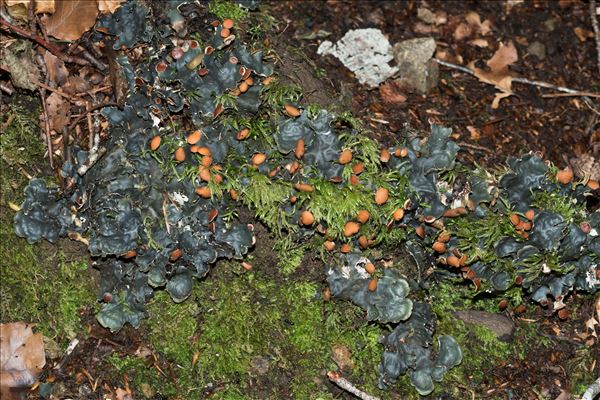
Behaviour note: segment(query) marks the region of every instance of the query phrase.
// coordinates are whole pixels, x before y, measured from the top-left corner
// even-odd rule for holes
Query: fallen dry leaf
[[[474,12],[470,12],[465,16],[465,20],[476,30],[476,32],[484,36],[491,32],[491,28],[492,24],[490,20],[486,19],[486,20],[482,22],[480,16]]]
[[[117,388],[116,391],[116,399],[119,400],[132,400],[133,398],[131,391],[122,389],[121,388]]]
[[[387,83],[380,85],[379,89],[380,95],[383,101],[387,103],[393,103],[398,104],[403,103],[408,99],[399,89],[398,85],[392,82],[387,82]]]
[[[483,48],[487,48],[489,45],[488,41],[485,39],[474,39],[469,42],[469,44],[479,47]]]
[[[508,66],[514,62],[518,61],[518,54],[514,45],[511,41],[507,45],[501,44],[499,48],[492,57],[491,59],[486,62],[492,72],[503,75],[508,73]]]
[[[468,126],[466,127],[470,134],[470,139],[476,141],[480,139],[481,135],[480,133],[475,127],[471,126]]]
[[[65,66],[64,62],[57,57],[50,53],[51,52],[46,51],[44,55],[44,61],[46,65],[49,78],[58,86],[62,86],[65,82],[67,78],[69,73]]]
[[[587,334],[591,334],[594,338],[598,338],[596,331],[596,325],[600,325],[600,296],[598,296],[595,303],[595,318],[592,314],[592,317],[588,319],[585,323],[585,329],[586,327],[585,333]]]
[[[491,71],[486,71],[475,67],[475,61],[472,61],[468,66],[473,71],[475,76],[482,82],[494,85],[494,86],[501,91],[497,93],[492,103],[492,108],[498,108],[500,100],[513,94],[511,87],[512,81],[512,76],[508,67],[518,60],[518,53],[513,43],[510,41],[507,45],[501,44],[500,47],[486,63]]]
[[[82,34],[91,28],[94,24],[98,15],[98,6],[95,1],[83,0],[57,0],[55,4],[55,12],[49,17],[44,20],[48,34],[60,40],[76,40],[80,38]]]
[[[354,368],[354,363],[351,357],[351,354],[348,348],[343,345],[337,344],[332,346],[332,360],[336,363],[340,370],[346,370]]]
[[[45,358],[43,340],[43,335],[39,333],[34,334],[32,330],[32,325],[24,322],[0,324],[0,397],[5,398],[12,398],[14,392],[10,389],[25,388],[31,385],[35,382],[45,363]]]
[[[74,75],[68,78],[66,83],[63,87],[64,92],[73,95],[84,93],[91,89],[90,84],[84,79],[79,76]]]
[[[465,17],[465,22],[461,22],[455,29],[453,35],[454,39],[458,41],[462,40],[474,34],[479,34],[484,36],[491,32],[491,28],[492,24],[490,20],[481,21],[481,17],[475,12],[469,12]]]
[[[594,37],[594,33],[588,30],[584,29],[580,27],[574,27],[574,32],[578,38],[580,42],[584,42],[588,40],[589,39]]]
[[[460,41],[470,36],[473,32],[473,30],[471,26],[466,23],[462,22],[455,28],[453,35],[453,37],[456,41]]]
[[[102,13],[113,13],[120,7],[123,0],[97,0],[98,2],[98,10]]]
[[[31,0],[6,0],[6,7],[11,17],[17,19],[24,21],[27,21],[28,15],[28,6]]]
[[[587,330],[588,333],[591,333],[592,336],[596,338],[597,338],[597,334],[596,331],[595,326],[598,325],[598,321],[593,317],[592,317],[585,322],[585,326]]]
[[[34,4],[36,9],[34,10],[36,14],[47,13],[52,14],[55,10],[55,0],[35,0]],[[27,11],[32,0],[5,0],[5,3],[9,9],[9,11],[12,14],[11,8],[15,7],[23,7],[25,11]]]
[[[66,125],[68,120],[68,116],[70,108],[69,104],[57,93],[52,93],[46,100],[47,111],[50,128],[56,132],[61,132]]]

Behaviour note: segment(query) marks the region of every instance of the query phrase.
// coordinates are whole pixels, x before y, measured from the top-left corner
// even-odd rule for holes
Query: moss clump
[[[37,116],[35,107],[26,112],[25,103],[34,101],[26,97],[14,101],[9,110],[2,118],[2,124],[11,121],[0,136],[0,153],[2,157],[0,164],[3,172],[0,176],[1,197],[0,206],[0,274],[2,281],[0,288],[0,322],[23,321],[35,323],[44,335],[58,341],[63,347],[82,330],[79,311],[89,305],[95,293],[88,271],[87,260],[82,258],[68,260],[61,249],[41,250],[30,245],[23,239],[17,237],[14,232],[12,222],[13,212],[9,205],[21,203],[23,189],[27,182],[24,171],[39,163],[43,163],[43,145],[35,137],[34,133],[39,131]]]
[[[377,370],[382,347],[378,342],[380,326],[365,322],[363,310],[348,304],[343,309],[334,303],[323,303],[320,294],[322,289],[319,284],[311,283],[277,282],[260,271],[260,265],[255,265],[255,269],[237,276],[238,265],[226,262],[218,265],[210,278],[197,284],[190,299],[182,304],[174,304],[165,293],[159,292],[148,308],[152,316],[145,323],[149,341],[155,353],[165,357],[169,364],[177,366],[177,371],[164,371],[174,379],[167,379],[156,369],[138,357],[114,355],[108,360],[119,374],[126,373],[134,390],[141,393],[150,391],[171,398],[186,398],[195,397],[213,387],[215,399],[276,398],[333,399],[325,384],[327,370],[338,369],[332,358],[332,345],[345,346],[350,352],[354,368],[346,371],[360,386],[386,398],[386,393],[377,389]],[[198,363],[192,363],[196,354]]]
[[[0,322],[25,321],[39,324],[40,330],[47,336],[59,341],[67,341],[75,337],[82,329],[79,312],[90,304],[90,299],[94,297],[93,283],[88,279],[88,267],[86,261],[67,261],[63,255],[40,257],[37,251],[23,239],[17,238],[12,231],[10,222],[5,221],[3,216],[0,231],[0,251],[3,255],[0,260],[0,274],[2,278],[2,284],[0,288]]]
[[[215,0],[209,2],[208,7],[209,11],[216,16],[221,20],[228,18],[232,19],[236,22],[240,22],[248,17],[248,11],[232,1],[224,0]]]
[[[432,307],[438,318],[437,331],[452,335],[458,342],[463,352],[463,360],[461,364],[449,371],[445,380],[459,384],[453,386],[454,395],[460,397],[466,395],[458,387],[464,387],[465,382],[470,382],[468,389],[474,389],[486,381],[486,372],[491,366],[503,364],[507,359],[524,359],[526,355],[525,350],[546,345],[545,341],[540,341],[539,335],[530,332],[531,326],[527,324],[518,327],[516,334],[518,338],[509,343],[498,340],[494,332],[484,326],[476,325],[468,325],[453,316],[454,311],[466,309],[478,309],[490,312],[497,312],[497,298],[473,298],[472,289],[467,286],[460,287],[448,282],[438,282],[435,288],[435,295],[431,297]],[[443,390],[441,386],[435,388],[438,395]]]
[[[144,359],[136,356],[122,356],[116,353],[114,353],[107,358],[107,363],[113,367],[118,381],[123,374],[128,376],[130,386],[135,390],[142,394],[146,397],[147,394],[156,395],[161,399],[160,395],[170,398],[176,398],[177,394],[177,387],[160,373],[158,369],[153,366],[148,364]]]
[[[0,126],[4,127],[0,139],[0,153],[3,161],[12,165],[16,163],[20,165],[30,164],[35,159],[43,157],[44,147],[43,142],[38,136],[40,130],[38,118],[39,112],[39,106],[36,101],[28,97],[23,97],[9,106],[7,112],[3,112],[0,118]],[[5,182],[3,178],[3,188]],[[8,123],[6,127],[3,126]]]

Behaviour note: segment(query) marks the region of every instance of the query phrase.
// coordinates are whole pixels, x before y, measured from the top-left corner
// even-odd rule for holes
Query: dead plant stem
[[[512,80],[514,82],[526,84],[550,89],[556,90],[560,92],[567,93],[572,96],[592,97],[596,98],[600,98],[600,93],[585,92],[561,86],[554,85],[546,82],[530,80],[525,78],[513,77]],[[437,63],[443,66],[461,71],[470,75],[475,75],[473,71],[466,67],[441,60],[434,58]]]
[[[598,70],[600,74],[600,29],[597,17],[596,16],[597,11],[596,4],[596,0],[590,0],[589,7],[590,17],[595,35],[596,46],[597,56]]]

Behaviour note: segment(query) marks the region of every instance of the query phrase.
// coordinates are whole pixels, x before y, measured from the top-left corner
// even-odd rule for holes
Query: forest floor
[[[44,156],[44,143],[30,132],[39,132],[39,99],[18,90],[11,96],[2,96],[0,234],[1,322],[22,320],[35,323],[44,335],[48,362],[29,398],[242,399],[354,399],[327,379],[327,371],[338,368],[358,387],[383,399],[576,399],[600,374],[600,354],[597,341],[585,335],[585,323],[594,314],[594,297],[574,293],[566,299],[569,315],[559,316],[532,303],[518,316],[511,308],[501,312],[516,324],[512,339],[501,342],[489,329],[463,323],[452,314],[460,310],[481,310],[500,313],[497,298],[474,296],[472,287],[439,282],[430,300],[439,318],[438,330],[456,337],[464,351],[464,362],[449,373],[430,396],[418,396],[405,376],[387,392],[376,388],[382,347],[378,342],[380,327],[368,321],[360,308],[321,300],[325,284],[322,263],[305,254],[293,262],[277,252],[267,230],[242,211],[240,220],[255,223],[260,240],[250,256],[253,267],[249,272],[236,262],[219,262],[208,277],[195,285],[192,297],[182,304],[174,304],[165,292],[159,292],[149,306],[149,316],[137,330],[129,326],[112,335],[95,320],[98,277],[84,245],[69,240],[31,245],[13,234],[11,205],[20,204],[27,176],[53,175]],[[360,84],[338,60],[316,54],[321,40],[339,40],[349,29],[380,28],[392,43],[429,34],[452,62],[491,59],[500,42],[514,41],[520,59],[510,67],[522,77],[588,92],[599,92],[598,66],[588,4],[580,1],[538,2],[474,2],[331,1],[267,1],[245,21],[248,27],[263,24],[252,39],[263,41],[281,81],[303,87],[303,104],[315,103],[339,110],[350,110],[381,144],[391,143],[406,126],[428,133],[431,122],[453,128],[453,139],[460,145],[459,160],[496,170],[503,168],[508,157],[536,152],[561,167],[586,155],[600,157],[600,118],[580,96],[556,96],[556,91],[523,84],[513,84],[515,95],[502,100],[497,110],[491,107],[496,88],[460,71],[440,66],[440,83],[427,95],[412,93],[389,82],[374,90]],[[472,45],[472,38],[456,39],[456,29],[470,11],[478,14],[481,21],[491,20],[492,30],[484,36],[487,46]],[[421,6],[446,17],[446,23],[427,25],[417,15]],[[544,44],[544,56],[530,48],[533,42]],[[66,346],[77,341],[76,347],[68,354]],[[209,20],[215,16],[204,9]]]

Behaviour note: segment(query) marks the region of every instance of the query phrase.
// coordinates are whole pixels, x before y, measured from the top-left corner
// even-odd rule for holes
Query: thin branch
[[[470,75],[474,75],[474,72],[470,69],[466,67],[459,65],[451,63],[435,58],[433,58],[435,62],[436,62],[441,65],[453,69],[459,70]]]
[[[461,147],[471,148],[475,150],[478,150],[483,152],[490,153],[493,151],[483,146],[478,145],[465,142],[458,142],[457,144]]]
[[[53,157],[53,152],[50,128],[46,103],[45,97],[42,89],[41,88],[38,90],[42,104],[43,117],[44,121],[44,130],[47,146],[48,155],[51,169],[54,170]]]
[[[100,139],[99,135],[96,134],[93,141],[93,145],[90,150],[88,154],[88,159],[78,168],[77,172],[81,177],[106,153],[107,149],[103,147],[99,147]]]
[[[69,130],[73,130],[75,126],[84,119],[86,119],[88,114],[93,112],[101,108],[113,106],[118,106],[118,104],[113,102],[106,102],[108,103],[104,103],[96,105],[87,110],[69,125]]]
[[[44,39],[38,35],[37,35],[9,22],[5,18],[0,18],[0,25],[5,27],[9,30],[35,42],[49,51],[54,55],[64,62],[73,63],[79,65],[90,65],[90,62],[85,59],[80,57],[67,56],[61,51],[60,47],[49,41]]]
[[[591,384],[583,395],[581,399],[582,400],[592,400],[594,399],[596,395],[600,394],[600,378],[599,378],[592,384]]]
[[[33,176],[26,171],[21,165],[13,160],[10,159],[6,154],[2,154],[2,160],[3,160],[9,165],[18,169],[18,170],[23,176],[29,180],[33,179]]]
[[[45,40],[39,36],[32,33],[18,26],[12,24],[0,17],[0,24],[6,27],[16,33],[26,38],[34,41],[49,51],[54,55],[60,59],[64,61],[65,56],[60,48],[56,45],[50,42]]]
[[[0,127],[0,135],[5,131],[8,126],[10,126],[16,117],[17,116],[15,113],[11,113],[8,118]]]
[[[583,96],[595,98],[596,98],[600,97],[600,94],[598,94],[590,92],[578,92],[576,93],[557,93],[543,94],[542,97],[545,98],[557,98],[564,97]]]
[[[583,92],[578,90],[572,89],[566,87],[554,85],[546,82],[540,81],[536,81],[530,80],[525,78],[513,77],[512,82],[522,83],[545,88],[556,90],[562,92],[567,93],[573,96],[592,97],[596,97],[600,98],[600,94],[598,93]],[[441,60],[433,58],[437,63],[446,67],[458,70],[473,76],[475,75],[473,71],[466,67]]]
[[[380,400],[380,398],[368,394],[355,387],[351,382],[341,376],[338,372],[334,371],[329,371],[327,374],[328,378],[334,383],[341,388],[345,390],[363,400]]]
[[[0,82],[0,90],[4,92],[9,96],[13,94],[14,90],[11,86],[3,82]]]
[[[590,16],[595,35],[596,47],[597,55],[598,69],[600,74],[600,29],[598,21],[596,17],[597,12],[596,5],[596,0],[590,0],[589,8],[590,12]]]
[[[52,87],[41,82],[40,82],[33,80],[32,83],[40,87],[49,91],[57,94],[69,101],[69,102],[74,103],[78,101],[78,99],[75,99],[71,96],[70,95],[63,92],[59,89],[52,88]]]

